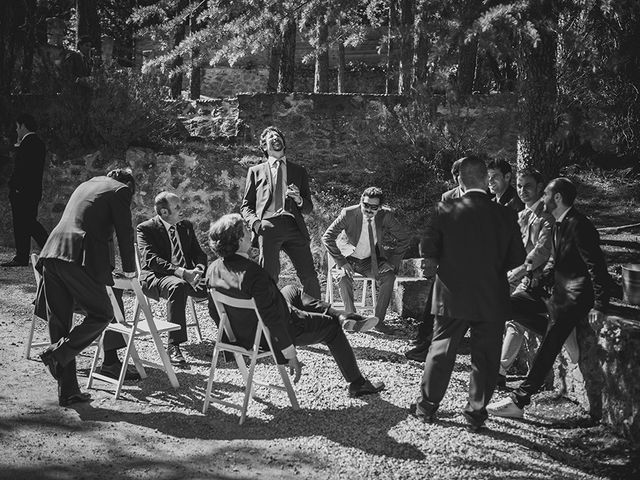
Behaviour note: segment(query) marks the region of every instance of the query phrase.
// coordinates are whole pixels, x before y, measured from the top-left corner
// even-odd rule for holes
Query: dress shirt
[[[282,162],[283,167],[282,172],[282,179],[281,177],[283,197],[282,202],[283,207],[280,211],[275,211],[275,203],[273,200],[264,212],[263,218],[267,219],[283,215],[289,215],[293,217],[293,214],[287,211],[284,207],[286,201],[287,181],[287,167],[286,156],[281,157],[280,159],[276,159],[275,157],[269,156],[267,162],[268,162],[272,181],[272,188],[275,193],[275,184],[277,176],[278,166],[276,166],[276,162]]]
[[[485,190],[477,188],[469,188],[464,191],[465,196],[467,193],[474,192],[478,192],[482,193],[486,195],[487,193]]]
[[[172,225],[165,221],[162,217],[158,216],[165,228],[169,237],[171,244],[171,237],[170,228],[173,227],[175,228],[175,236],[177,240],[179,248],[182,252],[184,258],[184,250],[182,247],[176,225]],[[175,273],[179,278],[183,278],[185,269],[182,267],[178,267]],[[173,257],[173,250],[172,253],[171,263],[175,265],[177,264],[177,259]]]
[[[363,216],[362,227],[358,242],[351,256],[359,259],[363,259],[367,258],[371,256],[371,251],[369,239],[368,226],[369,222],[367,218]],[[377,236],[375,220],[375,215],[371,220],[371,222],[375,244],[377,244]]]
[[[559,218],[556,219],[556,226],[557,224],[559,229],[559,224],[563,221],[567,214],[571,209],[573,207],[569,207],[566,211],[561,214]]]

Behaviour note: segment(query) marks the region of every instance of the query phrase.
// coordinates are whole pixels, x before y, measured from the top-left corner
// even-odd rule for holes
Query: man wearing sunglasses
[[[405,228],[395,217],[390,209],[381,207],[384,199],[383,191],[377,187],[368,187],[362,194],[360,203],[343,209],[340,214],[328,228],[321,239],[341,271],[338,281],[341,296],[347,312],[355,312],[353,286],[353,274],[357,273],[375,279],[378,287],[375,315],[379,320],[376,330],[386,334],[394,334],[393,329],[383,322],[390,301],[397,272],[401,261],[409,245],[409,237]]]

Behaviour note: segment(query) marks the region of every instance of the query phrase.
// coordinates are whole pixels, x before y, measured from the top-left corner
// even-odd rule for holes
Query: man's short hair
[[[533,178],[537,185],[543,183],[543,177],[541,173],[537,170],[535,169],[527,168],[519,171],[518,170],[517,177],[529,177]]]
[[[135,180],[132,173],[131,169],[127,168],[117,168],[119,169],[114,169],[108,172],[106,176],[122,183],[127,184],[133,193],[135,193]]]
[[[552,194],[560,193],[564,204],[569,207],[574,205],[575,199],[577,195],[577,191],[575,185],[568,178],[564,177],[558,177],[549,182],[549,188]]]
[[[462,159],[457,159],[459,160],[454,161],[451,167],[451,172],[452,176],[456,177],[459,175],[460,169],[460,164]]]
[[[364,200],[364,197],[374,198],[378,198],[380,201],[380,205],[382,205],[384,200],[384,194],[382,189],[378,187],[372,186],[365,189],[361,196],[361,201]]]
[[[269,133],[273,131],[277,133],[282,139],[283,145],[286,150],[286,143],[284,135],[280,129],[274,126],[269,126],[263,130],[260,136],[259,145],[265,157],[268,157],[267,148],[267,143],[266,138]]]
[[[465,188],[477,188],[481,186],[484,187],[487,177],[487,165],[479,156],[468,156],[460,159],[460,179]]]
[[[16,118],[16,122],[18,125],[22,125],[30,131],[35,131],[37,128],[37,123],[35,119],[31,114],[25,113],[20,113]]]
[[[213,252],[220,257],[225,258],[237,252],[241,240],[244,234],[244,221],[240,214],[226,214],[216,221],[211,223],[208,234],[209,240],[209,244]]]
[[[155,196],[154,202],[154,210],[159,216],[162,209],[170,210],[169,201],[172,198],[177,198],[177,195],[171,192],[164,191]]]
[[[83,35],[78,38],[77,46],[80,46],[85,44],[90,43],[92,44],[93,42],[91,37],[87,35]]]
[[[499,170],[504,175],[509,174],[507,173],[512,173],[512,168],[509,162],[503,159],[499,159],[497,160],[492,160],[488,163],[487,168],[489,170]]]

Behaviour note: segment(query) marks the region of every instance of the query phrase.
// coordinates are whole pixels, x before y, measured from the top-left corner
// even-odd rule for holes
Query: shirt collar
[[[282,157],[278,159],[274,157],[270,156],[269,155],[268,160],[270,167],[273,167],[275,162],[279,160],[282,161],[286,166],[286,156],[282,156]]]
[[[249,259],[249,257],[248,252],[242,252],[236,251],[236,254],[247,259]]]
[[[169,229],[173,226],[175,227],[175,225],[171,225],[171,224],[167,222],[159,215],[158,214],[158,218],[162,223],[165,227],[166,230],[169,231]],[[177,232],[177,228],[176,226],[176,230]]]
[[[21,145],[21,144],[27,136],[34,134],[36,133],[34,132],[27,132],[18,142],[17,144],[18,146]]]
[[[486,191],[482,189],[476,188],[469,188],[464,191],[464,195],[465,195],[471,192],[478,192],[482,193],[486,195]]]
[[[525,206],[525,208],[531,211],[531,212],[535,212],[542,200],[542,197],[541,197],[530,207]]]
[[[568,213],[572,208],[573,207],[570,207],[566,210],[565,210],[556,221],[556,224],[558,224],[562,222]]]

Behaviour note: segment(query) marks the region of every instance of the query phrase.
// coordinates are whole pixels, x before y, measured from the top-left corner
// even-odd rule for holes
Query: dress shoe
[[[390,335],[391,336],[396,335],[397,332],[396,329],[382,322],[378,322],[376,326],[374,328],[375,330],[386,335]]]
[[[55,359],[52,348],[48,348],[48,349],[41,353],[40,356],[41,361],[47,366],[50,372],[54,379],[59,380],[62,374],[62,365]]]
[[[350,332],[365,332],[370,330],[378,324],[379,320],[376,316],[365,317],[358,314],[352,313],[339,314],[338,319],[345,331]]]
[[[421,343],[410,349],[405,352],[404,354],[407,359],[422,363],[424,363],[426,359],[429,349],[431,343]]]
[[[433,423],[437,420],[436,413],[437,409],[431,408],[428,409],[421,405],[419,401],[415,401],[417,402],[410,404],[409,409],[409,413],[413,416],[421,420],[425,423]]]
[[[28,260],[22,260],[15,258],[14,257],[11,261],[5,262],[1,264],[0,265],[0,266],[5,267],[24,267],[29,265]]]
[[[365,380],[364,383],[357,385],[353,381],[349,386],[349,397],[359,397],[365,395],[377,393],[383,390],[385,387],[384,383],[380,381],[375,381]]]
[[[107,377],[114,379],[119,379],[122,367],[122,362],[116,362],[112,364],[105,364],[103,363],[99,371],[99,373]],[[140,380],[140,376],[136,369],[131,365],[127,365],[127,367],[124,380],[131,381]]]
[[[463,415],[468,425],[468,430],[473,433],[477,433],[484,429],[484,424],[485,420],[474,414],[470,412],[463,411]]]
[[[169,356],[170,361],[172,365],[182,368],[189,368],[189,365],[183,355],[179,346],[180,345],[169,345],[167,348],[167,352]]]
[[[68,395],[63,395],[59,396],[59,405],[62,407],[66,407],[71,405],[77,403],[87,402],[91,400],[91,396],[89,393],[85,393],[78,391]]]
[[[509,397],[500,401],[492,403],[487,406],[487,412],[491,415],[498,417],[509,418],[524,418],[524,409],[517,406],[511,397]]]

